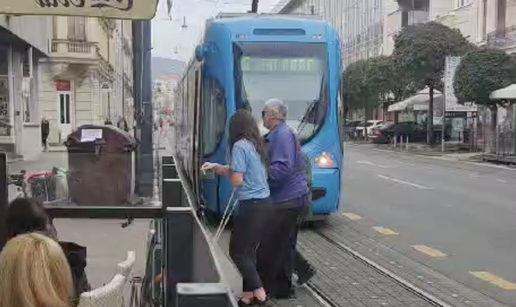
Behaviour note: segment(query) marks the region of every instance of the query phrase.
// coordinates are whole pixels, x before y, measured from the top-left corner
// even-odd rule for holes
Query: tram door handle
[[[215,172],[212,170],[204,170],[206,171],[201,171],[201,178],[204,179],[208,179],[212,180],[215,179]]]
[[[203,171],[201,170],[199,171],[200,175],[200,179],[203,180],[214,180],[216,177],[216,175],[214,171],[212,170],[207,170]],[[203,165],[205,161],[206,162],[208,162],[204,159],[200,158],[199,161],[201,161],[200,165]]]

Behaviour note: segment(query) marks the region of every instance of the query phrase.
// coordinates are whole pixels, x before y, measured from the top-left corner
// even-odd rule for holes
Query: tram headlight
[[[322,154],[315,159],[316,164],[321,167],[328,167],[333,165],[334,163],[333,159],[325,152],[322,153]]]

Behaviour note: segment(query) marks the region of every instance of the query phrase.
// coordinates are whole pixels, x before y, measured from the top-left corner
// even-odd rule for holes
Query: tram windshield
[[[260,125],[263,133],[268,132],[261,122],[261,112],[267,99],[276,98],[283,100],[288,106],[287,123],[297,132],[302,143],[313,137],[323,123],[328,105],[327,66],[326,44],[320,43],[303,43],[239,42],[234,45],[235,60],[236,98],[238,106],[250,109]]]

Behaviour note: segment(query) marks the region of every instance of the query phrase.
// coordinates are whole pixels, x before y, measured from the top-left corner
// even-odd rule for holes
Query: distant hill
[[[171,75],[181,75],[182,72],[186,65],[184,62],[178,60],[167,58],[156,57],[152,57],[151,63],[152,75],[152,82],[153,82],[162,76]]]

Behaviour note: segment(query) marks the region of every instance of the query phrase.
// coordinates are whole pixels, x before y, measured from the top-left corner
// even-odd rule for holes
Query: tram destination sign
[[[155,14],[159,0],[0,0],[0,14],[15,15],[51,15],[74,16],[97,17],[122,19],[145,20],[149,20],[153,18]]]
[[[320,60],[311,58],[265,58],[247,57],[242,58],[242,71],[258,71],[295,72],[315,72],[321,70],[320,64]]]

